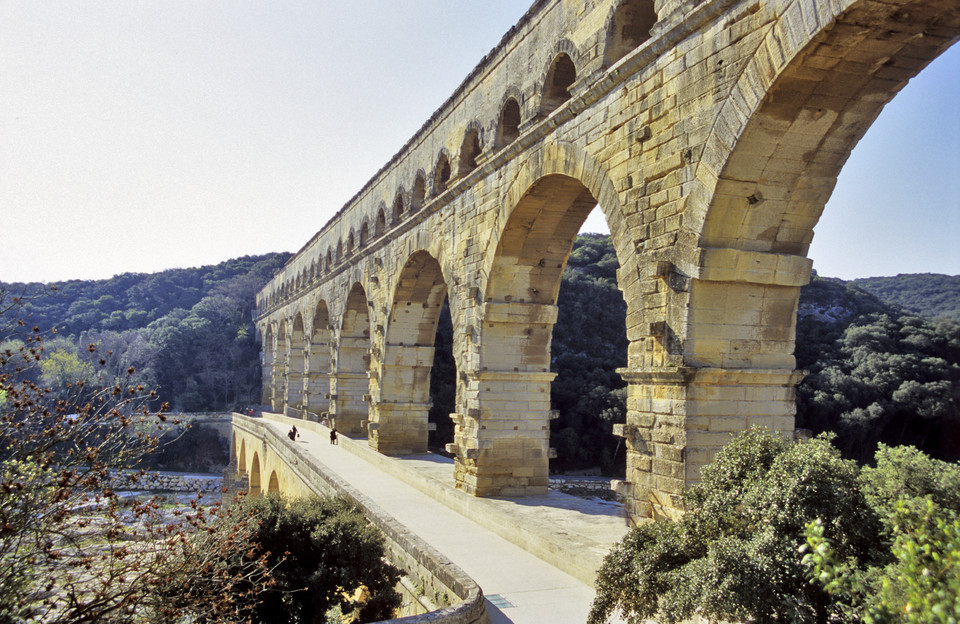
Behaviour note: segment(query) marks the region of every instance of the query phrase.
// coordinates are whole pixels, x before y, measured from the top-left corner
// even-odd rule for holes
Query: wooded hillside
[[[816,276],[802,292],[798,315],[796,350],[797,367],[811,372],[798,388],[797,427],[838,432],[838,445],[848,457],[869,461],[878,443],[916,445],[936,457],[953,461],[960,457],[960,328],[948,318],[960,318],[960,279],[918,274],[847,282]],[[45,362],[44,382],[54,387],[82,377],[96,358],[106,358],[109,370],[118,375],[133,366],[140,382],[153,389],[176,411],[220,411],[260,403],[259,350],[251,317],[255,294],[289,257],[289,253],[234,259],[215,266],[167,271],[151,275],[126,274],[102,281],[70,281],[27,302],[28,324],[60,328],[59,337],[46,346],[54,355]],[[609,474],[621,473],[624,460],[622,440],[611,435],[612,424],[625,421],[625,388],[615,369],[626,365],[625,304],[616,284],[617,260],[608,236],[588,234],[577,238],[563,278],[552,345],[552,368],[558,375],[552,387],[552,403],[561,415],[551,423],[551,444],[559,454],[552,467],[559,470],[598,468]],[[456,372],[452,354],[452,323],[445,309],[438,328],[431,392],[433,407],[429,418],[438,425],[430,440],[435,449],[452,440]],[[6,285],[8,291],[41,289],[42,285]],[[937,319],[910,312],[904,308],[926,311]],[[90,343],[100,345],[94,356],[86,351]]]
[[[158,391],[158,403],[168,403],[172,409],[187,411],[221,411],[259,402],[259,347],[251,317],[256,293],[289,258],[289,253],[244,257],[201,268],[175,269],[153,274],[122,274],[107,280],[84,281],[74,280],[55,285],[0,283],[12,296],[24,296],[23,314],[27,329],[35,325],[43,331],[57,328],[56,339],[47,342],[48,357],[43,366],[43,383],[56,389],[84,377],[101,358],[105,359],[107,372],[119,378],[131,366],[136,371],[134,380]],[[98,345],[95,354],[87,351],[90,344]]]

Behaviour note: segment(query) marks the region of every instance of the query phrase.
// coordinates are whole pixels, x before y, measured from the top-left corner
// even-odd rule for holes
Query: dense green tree
[[[947,321],[931,321],[913,316],[874,313],[858,316],[831,341],[821,345],[818,360],[805,363],[811,373],[798,388],[798,425],[818,431],[833,430],[840,434],[838,444],[847,455],[865,463],[871,458],[879,442],[890,444],[913,444],[939,457],[954,459],[959,451],[953,433],[960,431],[960,325]]]
[[[234,508],[225,520],[226,524],[233,524],[236,517],[257,519],[250,542],[256,551],[264,553],[271,572],[272,585],[259,591],[239,595],[237,599],[250,621],[274,624],[295,623],[324,623],[328,612],[336,607],[345,615],[357,611],[361,622],[389,619],[400,604],[400,596],[394,589],[400,578],[399,571],[386,562],[383,537],[354,506],[342,499],[285,499],[273,495],[249,499]],[[201,578],[186,578],[167,586],[171,600],[217,590]],[[361,587],[366,588],[366,599],[356,602],[351,599]],[[224,553],[226,562],[243,559],[244,553]]]
[[[860,469],[855,462],[843,459],[827,437],[795,442],[758,430],[747,431],[732,440],[702,472],[702,480],[685,494],[686,515],[676,521],[664,520],[635,527],[608,555],[598,574],[596,599],[589,620],[593,624],[604,622],[619,609],[632,624],[652,618],[672,623],[698,615],[716,621],[803,622],[858,621],[884,586],[880,576],[910,578],[923,585],[922,556],[900,557],[895,550],[909,543],[897,540],[910,532],[897,528],[896,519],[905,517],[898,509],[911,509],[921,518],[911,523],[942,542],[952,540],[950,527],[960,511],[960,466],[933,460],[914,450],[880,448],[876,468]],[[799,550],[810,538],[809,526],[818,526],[829,541],[832,560],[855,572],[859,583],[857,591],[837,591],[837,587],[808,581],[813,561]],[[925,537],[914,530],[914,544],[925,544]],[[923,516],[928,502],[936,506],[936,512]]]
[[[807,525],[803,561],[808,567],[811,578],[834,596],[850,605],[843,614],[846,621],[863,621],[868,624],[903,623],[946,623],[960,620],[960,466],[932,459],[911,447],[892,448],[881,445],[876,456],[876,467],[863,467],[860,477],[861,486],[870,507],[880,518],[882,530],[878,538],[890,548],[889,557],[872,566],[858,566],[857,562],[846,560],[837,552],[831,532],[819,519]]]

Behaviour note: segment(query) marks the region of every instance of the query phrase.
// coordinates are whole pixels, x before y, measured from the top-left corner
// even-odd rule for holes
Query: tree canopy
[[[931,459],[914,449],[879,447],[875,468],[860,468],[855,462],[843,459],[828,436],[793,442],[756,428],[734,438],[701,473],[701,480],[684,495],[687,512],[679,521],[664,520],[635,527],[608,555],[598,573],[597,596],[588,622],[599,624],[619,610],[631,624],[654,618],[664,622],[679,622],[697,615],[713,621],[803,622],[815,623],[868,621],[869,610],[886,600],[888,622],[907,621],[903,608],[915,597],[908,590],[891,591],[891,581],[907,586],[917,582],[934,594],[956,587],[957,561],[950,553],[960,547],[960,532],[950,533],[960,517],[960,466]],[[933,553],[929,567],[917,566],[925,560],[918,544]],[[842,586],[830,581],[845,575],[849,580]],[[942,603],[955,609],[953,593]],[[944,564],[932,565],[939,551]],[[943,572],[931,578],[923,569]],[[806,556],[805,545],[820,556]],[[923,530],[935,539],[917,538]]]

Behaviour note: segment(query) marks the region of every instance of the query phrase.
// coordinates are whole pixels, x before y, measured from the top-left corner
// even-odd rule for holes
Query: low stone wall
[[[124,472],[113,475],[111,486],[116,490],[140,490],[194,493],[200,492],[209,493],[220,493],[223,486],[223,477],[219,475],[202,475],[183,473],[161,472],[151,472],[138,476],[136,480],[132,481],[129,476],[134,472]]]
[[[283,461],[290,473],[295,475],[315,494],[323,496],[342,496],[352,501],[362,509],[369,522],[381,530],[385,536],[388,557],[392,563],[403,570],[406,576],[404,591],[405,598],[414,599],[422,605],[446,605],[429,612],[388,620],[392,624],[489,624],[482,591],[477,584],[450,560],[379,508],[374,502],[337,475],[327,471],[320,461],[297,448],[286,444],[284,438],[258,419],[236,414],[233,422],[235,428],[241,429],[267,442],[273,453]],[[271,416],[275,421],[295,423],[301,429],[319,427],[316,423],[277,416]]]

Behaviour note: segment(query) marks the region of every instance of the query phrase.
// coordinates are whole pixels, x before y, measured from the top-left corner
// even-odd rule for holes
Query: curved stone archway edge
[[[784,0],[773,2],[726,0],[539,0],[410,141],[300,250],[257,296],[257,327],[263,340],[264,399],[277,411],[332,417],[385,454],[422,451],[428,428],[423,379],[429,379],[438,299],[447,294],[454,327],[454,356],[458,369],[454,443],[457,487],[476,496],[540,494],[546,490],[549,456],[550,333],[556,318],[556,293],[572,240],[593,204],[601,206],[621,265],[617,279],[627,305],[627,422],[615,431],[626,439],[630,511],[635,519],[681,514],[683,492],[732,434],[756,424],[792,435],[795,385],[803,378],[793,358],[797,300],[813,266],[806,256],[817,221],[850,152],[885,105],[917,73],[960,38],[960,6],[953,0]],[[520,108],[520,124],[503,133],[501,107],[510,97]],[[393,222],[379,215],[392,212],[399,196],[405,208]],[[550,78],[562,54],[563,80]],[[550,107],[541,106],[548,87]]]

